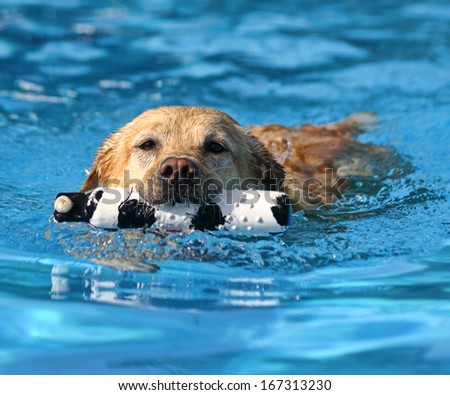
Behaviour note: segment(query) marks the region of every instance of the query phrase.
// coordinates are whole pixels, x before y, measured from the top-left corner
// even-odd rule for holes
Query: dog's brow
[[[217,130],[213,130],[213,131],[208,132],[205,137],[204,142],[207,143],[215,141],[221,142],[227,144],[228,142],[224,133],[218,133]]]
[[[155,130],[147,130],[140,133],[134,140],[134,144],[137,145],[141,144],[151,139],[164,139],[166,134],[162,131],[157,129]]]
[[[205,141],[210,141],[216,139],[220,139],[222,138],[221,134],[216,131],[217,130],[213,130],[208,132],[207,132],[205,137]]]

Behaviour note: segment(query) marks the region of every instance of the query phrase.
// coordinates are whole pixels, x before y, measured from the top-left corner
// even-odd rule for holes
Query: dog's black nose
[[[164,160],[161,164],[159,169],[159,173],[162,178],[173,182],[177,182],[181,180],[190,180],[194,178],[198,175],[198,168],[197,164],[193,161],[185,158],[178,158],[172,157]]]

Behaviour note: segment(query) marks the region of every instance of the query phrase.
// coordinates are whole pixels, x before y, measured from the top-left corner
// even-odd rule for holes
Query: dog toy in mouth
[[[62,193],[58,194],[55,201],[53,218],[58,222],[87,222],[94,226],[107,229],[130,228],[151,228],[169,231],[195,229],[203,231],[218,231],[231,232],[237,235],[254,236],[283,234],[288,228],[292,211],[290,201],[287,195],[281,192],[250,190],[246,191],[238,190],[226,191],[217,199],[217,203],[208,204],[176,203],[168,203],[160,205],[151,205],[141,197],[135,188],[97,188],[88,192]]]

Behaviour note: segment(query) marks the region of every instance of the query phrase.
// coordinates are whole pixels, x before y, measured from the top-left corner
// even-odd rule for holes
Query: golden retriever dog
[[[300,127],[287,127],[279,125],[254,126],[247,130],[224,112],[210,108],[173,106],[151,109],[143,113],[111,135],[99,149],[91,170],[81,189],[85,191],[101,186],[126,186],[136,185],[144,198],[151,204],[159,204],[171,201],[205,202],[224,189],[241,188],[254,188],[286,191],[291,197],[296,210],[307,209],[331,202],[339,198],[345,183],[345,177],[350,175],[371,176],[376,166],[392,152],[387,148],[361,143],[355,140],[358,133],[367,129],[375,122],[375,116],[370,113],[358,113],[338,122],[320,126],[307,124]]]

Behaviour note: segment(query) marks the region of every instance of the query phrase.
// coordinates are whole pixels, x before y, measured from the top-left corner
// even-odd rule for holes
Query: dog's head
[[[108,138],[99,150],[91,171],[80,190],[85,192],[98,186],[137,186],[141,194],[152,204],[159,204],[171,201],[189,201],[193,202],[210,201],[214,195],[224,189],[240,188],[245,189],[250,187],[276,190],[280,187],[284,177],[283,169],[261,143],[225,113],[214,109],[194,107],[162,107],[146,111]]]

